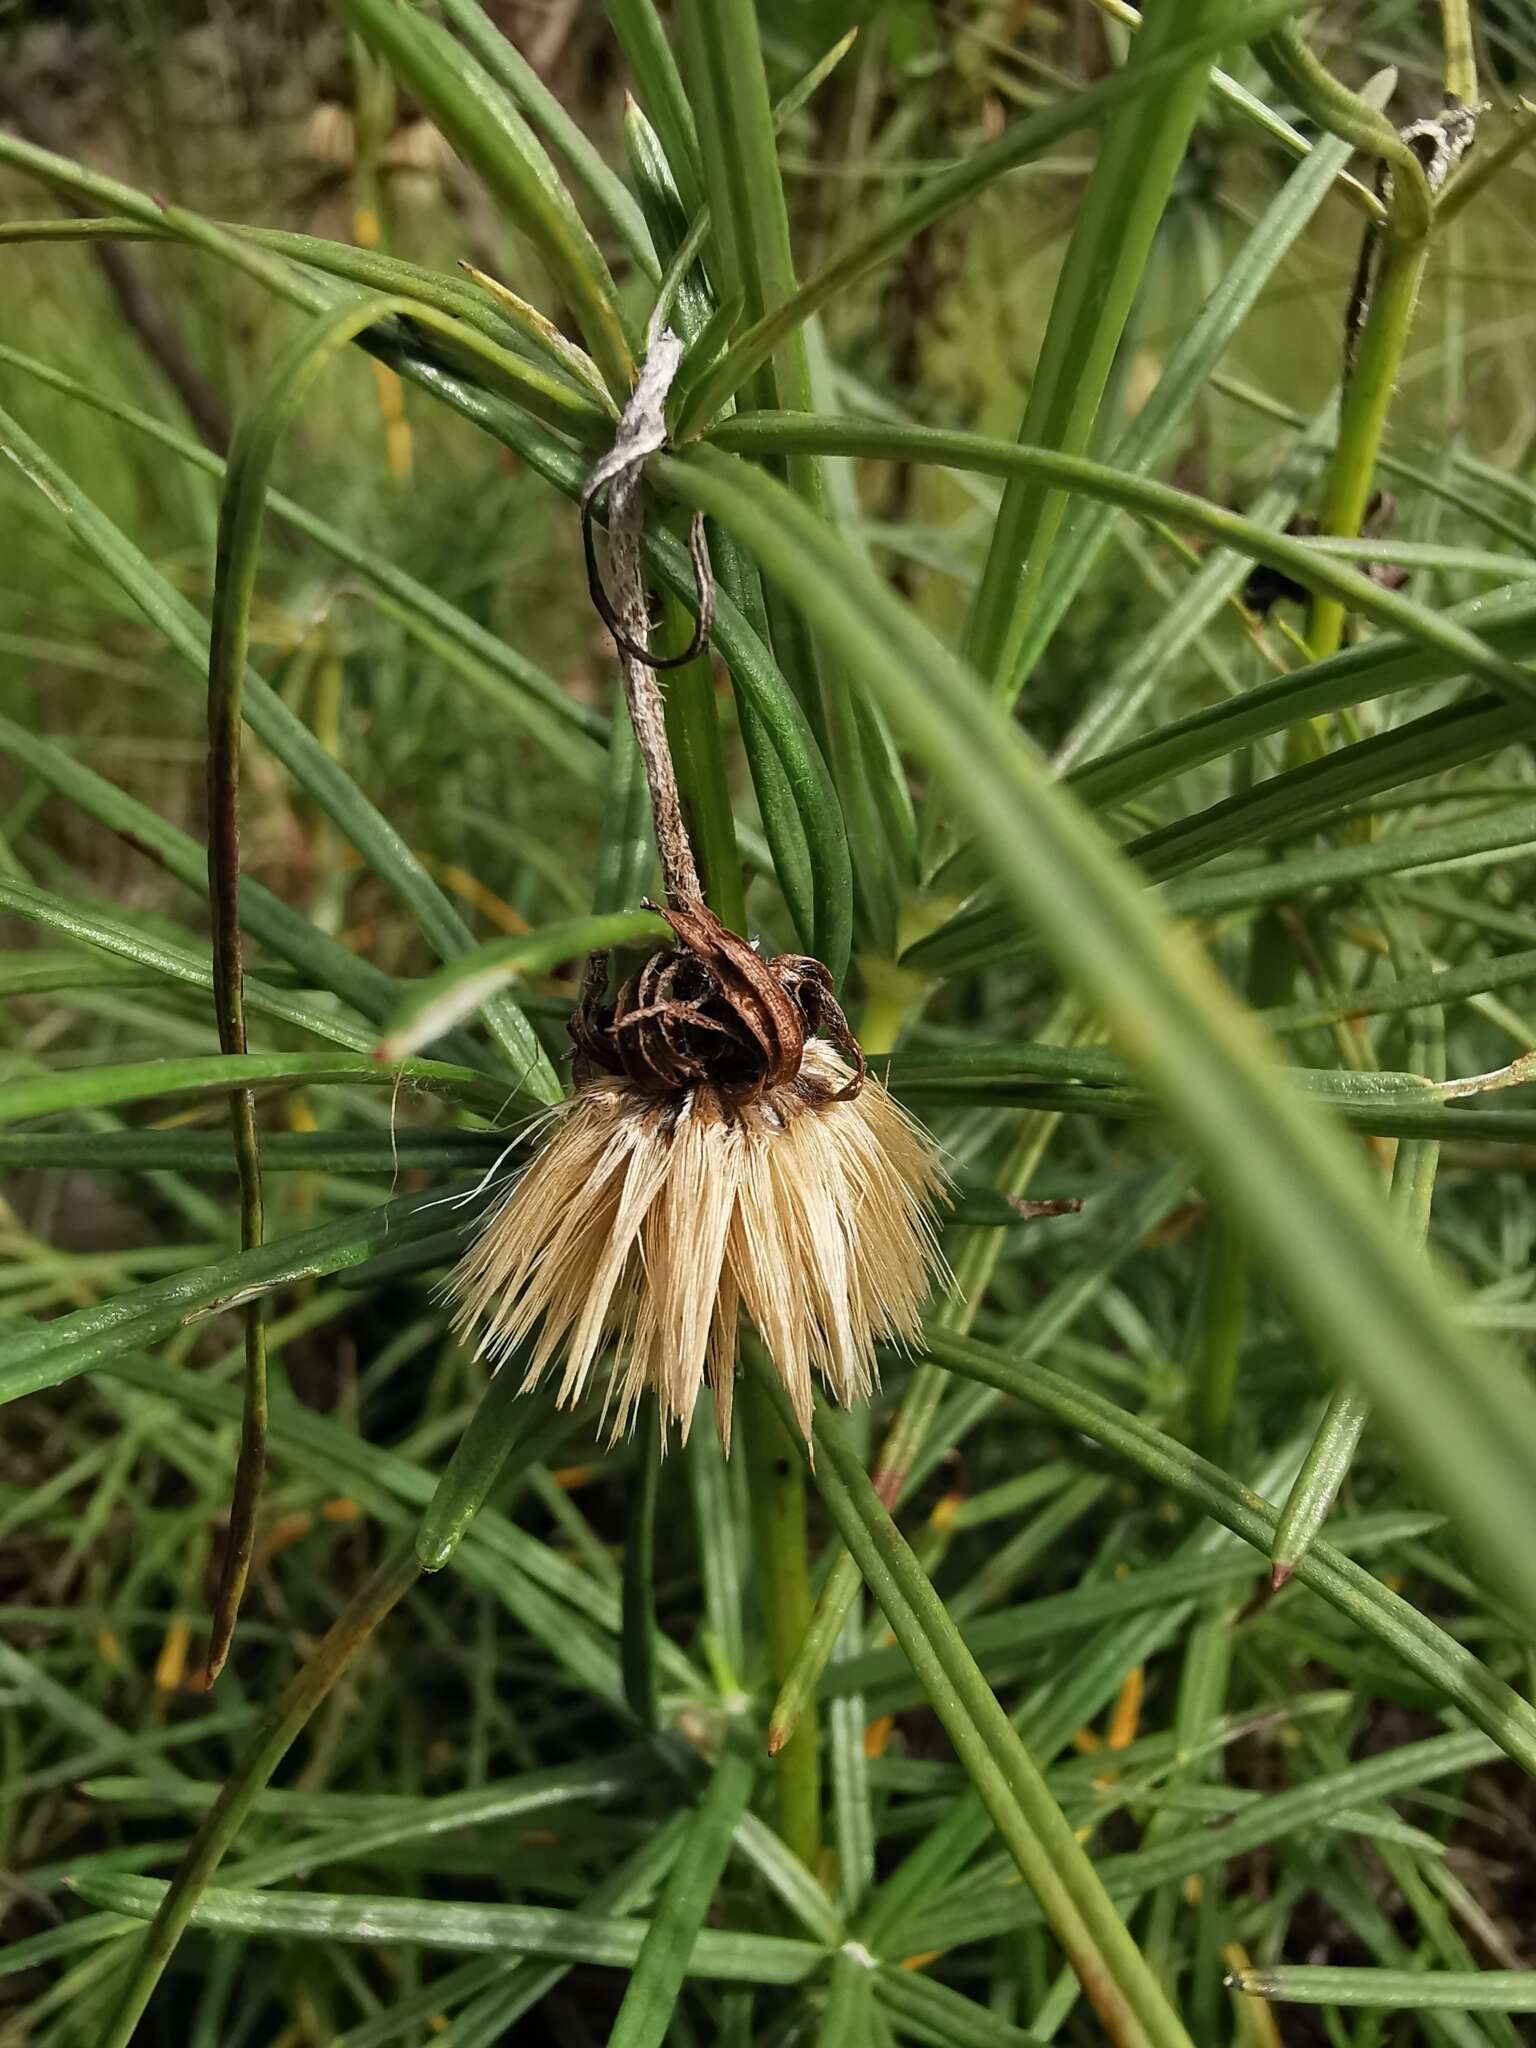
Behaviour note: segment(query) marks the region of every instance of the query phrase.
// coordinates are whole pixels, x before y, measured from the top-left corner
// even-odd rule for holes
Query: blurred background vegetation
[[[343,1464],[331,1437],[289,1445],[274,1470],[255,1589],[213,1724],[190,1690],[228,1469],[229,1418],[175,1408],[147,1381],[102,1376],[8,1410],[0,1452],[0,1631],[13,1646],[0,1663],[0,1903],[17,1942],[65,1925],[61,1877],[84,1854],[164,1868],[135,1783],[190,1725],[184,1767],[213,1780],[290,1645],[316,1634],[357,1576],[371,1513],[400,1515],[381,1470]],[[375,58],[307,0],[94,0],[51,6],[0,6],[0,122],[205,214],[375,245],[445,271],[464,258],[550,308],[549,280]],[[586,910],[601,792],[525,742],[493,694],[300,537],[274,521],[262,565],[252,657],[488,936]],[[221,448],[294,319],[237,274],[173,246],[81,244],[0,249],[0,384],[7,406],[203,612],[211,591],[218,484],[18,366],[13,350]],[[488,441],[357,356],[334,373],[283,443],[277,480],[305,504],[386,555],[594,705],[609,701],[613,662],[586,598],[575,513]],[[788,86],[850,25],[860,40],[782,140],[803,273],[850,221],[1062,88],[1102,73],[1125,30],[1087,0],[762,0],[774,82]],[[850,407],[1011,434],[1093,150],[1084,137],[1001,182],[830,309],[825,374]],[[1520,159],[1456,223],[1433,266],[1394,417],[1396,538],[1488,546],[1477,511],[1536,534],[1536,162]],[[80,552],[48,501],[8,464],[0,475],[0,715],[46,735],[201,839],[205,702],[194,678]],[[511,1628],[494,1589],[442,1581],[369,1671],[322,1711],[297,1783],[318,1794],[444,1792],[581,1753],[604,1704],[571,1688],[546,1647]],[[1164,1422],[1182,1413],[1199,1217],[1134,1127],[1080,1120],[1058,1138],[1032,1192],[1088,1194],[1089,1215],[1011,1234],[991,1313],[1024,1316],[1060,1273],[1103,1252],[1105,1191],[1147,1213],[1060,1347]],[[1176,1508],[1097,1462],[1068,1431],[1012,1415],[926,1482],[927,1548],[965,1609],[1059,1590],[1170,1543]],[[1232,1940],[1346,1961],[1455,1950],[1469,1926],[1497,1958],[1528,1961],[1530,1787],[1493,1769],[1456,1785],[1457,1857],[1438,1889],[1363,1859],[1295,1905],[1313,1852],[1285,1841],[1237,1866]],[[1172,480],[1246,507],[1335,386],[1361,218],[1335,194],[1288,256],[1189,421]],[[273,1328],[273,1351],[307,1409],[372,1444],[431,1462],[461,1430],[479,1380],[419,1286],[298,1287]],[[55,1313],[228,1242],[228,1208],[192,1179],[30,1171],[11,1175],[0,1208],[0,1284],[12,1312]],[[433,1966],[418,1952],[258,1946],[232,2002],[233,1944],[202,1943],[152,2038],[205,2048],[368,2040],[367,2015],[412,1998]],[[1219,98],[1208,97],[1116,374],[1115,416],[1128,417],[1290,166],[1285,156]],[[216,1048],[205,997],[146,1001],[132,971],[81,953],[50,990],[27,927],[0,920],[1,1060],[8,1072]],[[254,744],[244,790],[246,872],[392,973],[430,964],[408,919]],[[1345,1754],[1350,1726],[1382,1748],[1430,1725],[1417,1689],[1332,1618],[1282,1605],[1239,1631],[1233,1698],[1248,1711],[1311,1687],[1355,1696],[1339,1722],[1287,1736],[1314,1770]],[[953,627],[987,541],[990,490],[936,470],[848,465],[854,527],[938,625]],[[88,820],[14,760],[0,759],[0,871],[143,921],[195,908],[150,858]],[[1110,561],[1055,639],[1030,695],[1029,728],[1048,749],[1107,677],[1124,671],[1189,571],[1183,554],[1124,523]],[[1530,1184],[1467,1148],[1449,1155],[1436,1232],[1493,1323],[1529,1330]],[[617,163],[626,85],[601,6],[490,0],[487,9]],[[519,1518],[614,1588],[629,1453],[579,1446],[524,1481]],[[1395,64],[1402,119],[1440,103],[1438,23],[1424,0],[1331,0],[1313,40],[1352,85]],[[1158,679],[1162,718],[1286,664],[1295,614],[1258,626],[1232,604]],[[1290,1435],[1325,1383],[1258,1296],[1233,1459]],[[519,1883],[577,1900],[648,1825],[586,1812],[517,1841]],[[86,1950],[0,1980],[0,2041],[68,2043],[80,1978],[101,1960]],[[933,1719],[898,1688],[869,1742],[888,1793],[953,1789]],[[507,1850],[470,1833],[451,1847],[399,1851],[399,1886],[497,1896]],[[955,1508],[1027,1467],[1049,1470],[1051,1507],[989,1580],[996,1526]],[[612,1980],[579,1972],[521,2023],[520,2041],[602,2041]],[[1480,12],[1487,86],[1505,100],[1536,76],[1536,18],[1521,0]],[[983,1011],[1002,1037],[1038,1026],[1046,993],[1018,966],[950,996],[940,1025]],[[1451,1556],[1416,1536],[1405,1555],[1422,1605],[1499,1638]],[[1493,1065],[1536,1036],[1493,998],[1462,1016],[1452,1072]],[[286,1173],[270,1184],[270,1236],[376,1190]],[[1154,1662],[1113,1729],[1172,1725],[1171,1679]],[[1366,1444],[1346,1505],[1400,1506],[1389,1456]],[[662,1542],[661,1611],[696,1612],[690,1548]],[[169,1348],[218,1376],[233,1334],[188,1329]],[[1445,606],[1488,580],[1420,568],[1413,594]],[[0,217],[34,217],[52,204],[2,173]],[[726,1993],[692,2038],[746,2039]],[[1477,774],[1529,788],[1529,762],[1515,749]],[[1269,1745],[1246,1782],[1284,1783],[1284,1745]],[[1341,2037],[1310,2014],[1285,2020],[1288,2043]],[[330,1111],[296,1090],[282,1112],[299,1131]],[[1494,877],[1487,910],[1519,921],[1519,888]],[[544,985],[544,1023],[559,1044],[563,987]],[[1374,2043],[1392,2026],[1367,2015],[1342,2038]],[[1239,2015],[1222,2038],[1281,2039]],[[1021,1940],[1013,1975],[1028,1986],[1039,1963]]]

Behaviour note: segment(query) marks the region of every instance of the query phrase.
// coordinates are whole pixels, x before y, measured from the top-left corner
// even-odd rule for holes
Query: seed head
[[[647,1390],[685,1437],[703,1384],[711,1386],[720,1436],[728,1449],[739,1310],[754,1323],[808,1436],[814,1371],[844,1406],[870,1394],[878,1342],[916,1340],[922,1304],[940,1260],[930,1209],[945,1183],[932,1143],[864,1067],[820,963],[791,955],[766,963],[700,906],[665,912],[683,942],[677,952],[656,956],[608,1007],[592,989],[571,1027],[583,1069],[575,1094],[553,1114],[544,1146],[495,1209],[449,1284],[458,1302],[455,1325],[495,1367],[532,1339],[526,1387],[559,1365],[559,1401],[579,1400],[602,1353],[612,1349],[613,1433],[623,1433]],[[814,1026],[837,1036],[852,1058],[808,1037]]]

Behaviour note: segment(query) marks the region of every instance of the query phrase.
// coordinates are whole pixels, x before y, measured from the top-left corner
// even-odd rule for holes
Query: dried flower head
[[[930,1279],[940,1262],[929,1208],[945,1182],[930,1140],[865,1070],[822,963],[790,954],[768,963],[697,903],[666,909],[680,945],[653,957],[609,1005],[601,999],[607,965],[594,975],[570,1029],[577,1048],[577,1092],[553,1114],[545,1145],[495,1209],[453,1278],[457,1327],[496,1365],[533,1338],[525,1385],[532,1386],[560,1359],[560,1401],[579,1399],[601,1354],[613,1348],[614,1434],[624,1431],[647,1390],[686,1434],[703,1383],[711,1385],[720,1437],[728,1448],[739,1309],[754,1323],[785,1385],[801,1428],[809,1434],[813,1370],[845,1405],[870,1393],[878,1341],[914,1341]]]

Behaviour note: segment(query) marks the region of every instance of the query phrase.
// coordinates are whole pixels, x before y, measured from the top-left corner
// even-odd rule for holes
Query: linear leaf
[[[50,893],[24,884],[0,880],[0,909],[149,970],[151,974],[204,990],[212,988],[212,966],[210,956],[119,920],[88,912]],[[366,1051],[373,1041],[368,1030],[339,1016],[314,1009],[257,979],[246,979],[246,998],[252,1010],[355,1051]]]
[[[1295,577],[1304,587],[1329,594],[1346,607],[1456,658],[1467,671],[1486,677],[1512,702],[1536,701],[1536,679],[1453,619],[1372,582],[1366,575],[1309,547],[1305,540],[1264,530],[1242,516],[1187,492],[1080,457],[1040,448],[1021,447],[984,436],[826,416],[744,413],[718,423],[708,437],[715,447],[762,456],[800,450],[884,460],[926,462],[1003,477],[1029,476],[1115,504],[1178,528],[1196,531]]]
[[[724,520],[810,614],[952,797],[1022,918],[1034,921],[1065,973],[1091,999],[1190,1138],[1282,1285],[1298,1322],[1325,1355],[1366,1387],[1405,1454],[1524,1611],[1536,1615],[1536,1536],[1531,1505],[1536,1469],[1536,1394],[1456,1321],[1442,1288],[1418,1268],[1390,1231],[1356,1158],[1272,1073],[1269,1046],[1192,945],[1150,908],[1132,873],[1074,801],[1054,784],[1028,741],[879,578],[829,539],[773,479],[710,450],[656,460],[660,480],[677,495]]]
[[[474,1012],[493,994],[526,976],[548,972],[553,967],[588,954],[648,941],[667,942],[672,930],[659,915],[646,911],[626,910],[561,923],[510,939],[496,939],[471,950],[420,983],[395,1015],[377,1049],[377,1058],[394,1063],[433,1041]]]
[[[635,1966],[649,1925],[642,1920],[600,1917],[545,1907],[414,1901],[346,1895],[246,1892],[213,1887],[200,1894],[188,1924],[228,1932],[381,1945],[413,1944],[451,1951],[491,1951],[626,1968]],[[773,1984],[797,1984],[821,1964],[826,1952],[817,1944],[790,1938],[703,1928],[686,1959],[686,1975],[719,1981]],[[77,1886],[81,1896],[112,1911],[148,1918],[165,1894],[166,1885],[150,1879],[92,1877]]]
[[[242,702],[249,724],[382,879],[390,883],[415,913],[426,937],[444,958],[463,950],[470,938],[468,927],[396,831],[268,685],[253,673],[246,678]],[[208,632],[194,610],[133,545],[12,420],[0,412],[0,445],[68,520],[71,535],[95,557],[198,676],[206,672]],[[540,1100],[558,1098],[559,1084],[524,1018],[503,998],[486,1015],[524,1088]]]
[[[572,308],[585,341],[617,396],[627,396],[635,366],[613,280],[551,162],[506,93],[441,26],[397,0],[338,0],[343,14],[389,65],[536,248]]]
[[[668,2033],[676,2004],[726,1863],[734,1833],[752,1793],[755,1772],[745,1756],[728,1748],[722,1753],[690,1821],[687,1837],[660,1893],[609,2037],[609,2048],[660,2048]]]

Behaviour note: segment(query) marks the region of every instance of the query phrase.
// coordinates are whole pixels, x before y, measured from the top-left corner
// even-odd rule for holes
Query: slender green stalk
[[[641,1728],[655,1732],[660,1722],[656,1653],[655,1548],[656,1508],[661,1466],[662,1440],[659,1407],[655,1397],[645,1397],[634,1433],[635,1472],[624,1552],[622,1637],[622,1663],[626,1699]]]
[[[1188,2048],[1188,2036],[1098,1880],[1094,1867],[1016,1731],[982,1678],[939,1598],[881,1502],[839,1419],[819,1407],[814,1431],[816,1484],[865,1579],[920,1680],[1025,1882],[1034,1894],[1111,2040],[1123,2048]],[[772,1399],[778,1393],[764,1370],[756,1375]]]
[[[1382,113],[1337,82],[1314,55],[1292,23],[1287,22],[1259,41],[1257,51],[1276,79],[1323,126],[1379,158],[1390,173],[1386,227],[1368,229],[1348,321],[1358,324],[1358,338],[1346,342],[1347,372],[1337,437],[1319,513],[1319,530],[1326,535],[1357,537],[1370,499],[1376,461],[1428,255],[1434,207],[1433,191],[1418,157]],[[1342,638],[1345,611],[1335,596],[1318,591],[1308,614],[1307,639],[1314,658],[1324,659],[1338,649]],[[1320,750],[1321,737],[1313,727],[1297,726],[1292,735],[1292,757],[1303,761]]]
[[[681,59],[695,114],[711,210],[712,272],[722,304],[738,297],[749,322],[763,323],[794,298],[796,283],[787,211],[778,164],[774,121],[754,0],[684,0],[678,11]],[[876,798],[851,692],[837,664],[819,651],[798,610],[776,586],[765,591],[776,656],[810,717],[831,765],[856,857],[856,881],[864,922],[883,951],[893,952],[896,903]],[[761,360],[748,388],[754,402],[803,415],[814,411],[815,401],[805,330],[797,324],[786,333],[770,358]],[[823,519],[828,511],[820,461],[814,453],[790,450],[782,466],[791,490]]]
[[[710,655],[707,651],[693,661],[667,673],[664,691],[666,731],[674,761],[683,815],[710,907],[733,931],[746,932],[745,898]],[[675,598],[668,598],[661,645],[665,651],[687,645],[693,623]]]
[[[750,413],[720,422],[708,436],[714,447],[760,456],[797,449],[883,460],[929,463],[1008,478],[1028,474],[1210,538],[1279,569],[1313,591],[1327,595],[1426,646],[1443,648],[1518,702],[1536,701],[1536,679],[1445,616],[1372,582],[1368,577],[1309,547],[1304,539],[1272,533],[1208,500],[1086,458],[1014,444],[990,437],[845,417]],[[658,457],[656,471],[677,478],[679,495],[691,501],[690,487],[681,480],[686,465]]]
[[[769,1744],[775,1750],[787,1742],[814,1694],[862,1583],[855,1560],[845,1548],[835,1557],[794,1660],[779,1689],[770,1715]],[[919,1362],[913,1371],[879,1454],[873,1477],[877,1493],[886,1507],[895,1509],[909,1488],[914,1466],[935,1422],[948,1376],[931,1363]],[[973,1227],[964,1230],[945,1295],[934,1316],[937,1326],[965,1335],[986,1295],[1005,1241],[1002,1229]],[[1023,1196],[1061,1119],[1048,1112],[1025,1114],[996,1185],[1003,1196]],[[1077,1007],[1070,1002],[1061,1006],[1045,1027],[1048,1040],[1058,1032],[1070,1036]]]
[[[777,1689],[790,1672],[812,1617],[805,1476],[795,1449],[795,1432],[765,1392],[761,1376],[750,1368],[740,1384],[738,1430],[744,1434],[749,1503],[758,1588],[773,1683]],[[813,1708],[802,1714],[791,1738],[774,1745],[780,1835],[808,1869],[815,1870],[822,1845],[820,1723]]]
[[[1319,530],[1328,535],[1357,536],[1371,496],[1377,458],[1429,254],[1428,236],[1410,240],[1385,231],[1370,296],[1341,408],[1338,434],[1319,512]],[[1341,644],[1345,613],[1343,604],[1334,596],[1318,592],[1309,611],[1306,640],[1314,659],[1324,660]]]
[[[159,1981],[214,1874],[262,1790],[309,1719],[376,1628],[411,1587],[422,1570],[413,1546],[407,1545],[392,1552],[363,1583],[267,1715],[239,1763],[198,1828],[146,1934],[132,1973],[99,2048],[127,2048]]]
[[[1370,1412],[1369,1398],[1357,1385],[1347,1382],[1337,1389],[1279,1516],[1272,1549],[1275,1585],[1283,1585],[1323,1526],[1349,1470]],[[1433,1136],[1401,1139],[1392,1166],[1390,1197],[1392,1212],[1410,1246],[1420,1250],[1428,1236],[1441,1145]],[[1395,987],[1420,1003],[1434,997],[1433,975],[1426,991],[1423,973],[1413,973],[1429,957],[1414,920],[1395,903],[1386,886],[1377,885],[1377,897],[1398,975]],[[1432,1007],[1417,1011],[1412,1052],[1414,1068],[1436,1083],[1445,1079],[1446,1055],[1443,1010]]]
[[[530,236],[573,309],[586,342],[616,397],[626,395],[635,372],[623,314],[607,267],[549,159],[511,101],[477,63],[439,24],[398,0],[338,0],[346,19],[384,58],[524,232]]]
[[[1194,1390],[1195,1441],[1203,1455],[1221,1463],[1230,1436],[1248,1295],[1248,1250],[1246,1234],[1219,1203],[1212,1206],[1206,1220],[1202,1272],[1202,1310]]]
[[[1112,1403],[1039,1364],[1015,1361],[975,1340],[933,1336],[928,1348],[950,1371],[1008,1393],[1090,1436],[1267,1555],[1278,1519],[1277,1510],[1231,1476]],[[1529,1774],[1536,1777],[1536,1707],[1410,1604],[1390,1592],[1379,1580],[1326,1543],[1317,1542],[1296,1562],[1295,1577],[1387,1645],[1404,1664],[1459,1707]]]
[[[1444,88],[1447,99],[1469,107],[1475,105],[1478,98],[1476,55],[1469,0],[1440,0],[1440,6],[1444,52]]]
[[[1087,453],[1114,359],[1208,81],[1210,62],[1203,58],[1111,115],[1080,207],[1033,374],[1018,440],[1072,456]],[[1016,698],[1022,679],[1020,656],[1067,499],[1037,475],[1020,475],[1006,485],[967,627],[965,657],[1005,702]],[[1191,35],[1233,18],[1232,0],[1187,0],[1183,6],[1155,8],[1135,39],[1126,71],[1136,75]]]
[[[1281,1966],[1237,1971],[1231,1982],[1247,1996],[1316,2005],[1377,2008],[1396,2013],[1443,2010],[1462,2012],[1536,2012],[1536,1971],[1454,1971],[1326,1966]]]
[[[609,2037],[609,2048],[660,2048],[670,2031],[690,1958],[713,1899],[754,1784],[754,1770],[746,1757],[729,1748],[720,1756],[660,1895]]]

